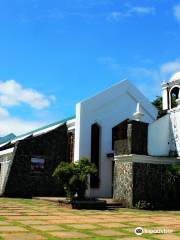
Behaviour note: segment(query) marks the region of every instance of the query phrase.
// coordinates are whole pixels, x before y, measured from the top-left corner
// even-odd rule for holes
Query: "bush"
[[[75,163],[70,163],[62,162],[58,165],[53,174],[53,177],[55,177],[59,183],[61,185],[62,185],[67,195],[72,201],[75,197],[82,200],[85,196],[85,192],[88,186],[88,174],[94,174],[96,173],[96,169],[94,164],[90,163],[90,162],[87,158],[83,158],[81,159]]]

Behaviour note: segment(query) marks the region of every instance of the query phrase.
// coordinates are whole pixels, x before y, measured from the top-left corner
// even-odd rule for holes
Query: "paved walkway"
[[[39,200],[11,199],[0,198],[0,239],[9,240],[41,240],[76,239],[117,240],[121,239],[128,240],[150,239],[179,240],[180,238],[180,212],[141,211],[126,209],[121,209],[114,211],[73,210],[72,209],[60,208],[57,204]],[[155,234],[145,233],[138,237],[134,232],[135,227],[142,227],[145,232],[154,230],[159,231],[171,231],[167,234]]]

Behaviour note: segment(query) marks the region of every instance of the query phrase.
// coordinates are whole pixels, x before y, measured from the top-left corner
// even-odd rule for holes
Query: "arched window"
[[[92,174],[90,180],[90,184],[91,188],[99,188],[99,176],[100,154],[100,126],[96,123],[94,123],[91,127],[91,162],[94,163],[97,169],[97,173],[96,174]]]
[[[179,95],[179,88],[180,87],[176,86],[172,88],[170,92],[170,98],[171,104],[171,108],[173,108],[177,106],[176,99],[178,99]]]

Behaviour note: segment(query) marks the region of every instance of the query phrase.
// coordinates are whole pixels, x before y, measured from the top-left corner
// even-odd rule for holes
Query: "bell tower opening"
[[[176,86],[172,88],[170,92],[170,96],[171,108],[177,107],[177,103],[176,100],[178,99],[179,95],[179,88],[180,87]]]
[[[161,86],[162,86],[162,92],[163,106],[163,110],[169,110],[173,108],[180,107],[177,105],[180,105],[180,72],[178,72],[174,74],[169,81],[165,82],[163,82]]]

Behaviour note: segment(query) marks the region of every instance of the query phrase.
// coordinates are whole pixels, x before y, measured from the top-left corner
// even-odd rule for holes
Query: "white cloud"
[[[39,127],[43,125],[45,123],[41,121],[27,121],[17,117],[15,117],[10,113],[8,109],[17,106],[24,104],[34,109],[42,110],[50,106],[50,105],[54,100],[55,102],[55,96],[51,95],[50,96],[46,96],[36,90],[29,88],[25,88],[20,84],[14,80],[9,80],[5,81],[0,81],[0,137],[10,133],[12,132],[16,134],[16,135],[24,133],[30,131]]]
[[[4,109],[6,108],[0,107],[0,119],[4,118],[9,116],[9,114],[8,110]]]
[[[0,113],[0,136],[5,136],[6,134],[13,133],[17,135],[22,134],[37,128],[41,126],[42,126],[42,124],[41,122],[31,121],[27,121],[17,118],[15,118],[9,115],[10,116],[1,118],[1,111]]]
[[[162,74],[165,74],[169,75],[167,74],[172,74],[178,71],[180,71],[180,60],[178,59],[176,60],[164,63],[161,65],[160,70]]]
[[[174,15],[177,20],[180,21],[180,4],[175,6],[174,5],[173,11],[174,9]]]
[[[130,17],[134,15],[145,15],[154,14],[155,12],[155,8],[153,7],[147,7],[137,6],[135,7],[130,7],[125,11],[115,11],[110,13],[107,18],[108,21],[117,21],[122,17]]]
[[[15,106],[19,105],[23,103],[28,105],[33,108],[38,109],[43,109],[50,106],[53,97],[53,99],[56,97],[52,96],[46,96],[33,89],[27,88],[23,88],[19,83],[14,80],[8,80],[6,81],[0,81],[0,106],[6,107]]]
[[[4,136],[5,135],[10,133],[14,133],[17,135],[30,131],[39,127],[42,125],[42,122],[34,121],[26,121],[16,117],[11,116],[11,115],[8,111],[8,110],[2,107],[0,107],[0,137]]]
[[[133,13],[140,14],[154,14],[155,12],[155,8],[153,7],[134,7],[129,10],[129,11],[132,15]]]

